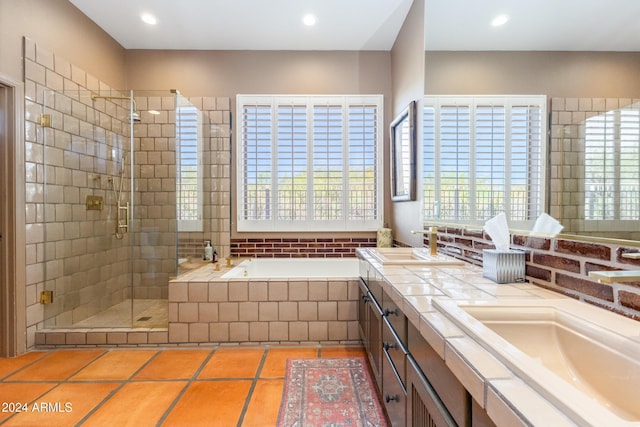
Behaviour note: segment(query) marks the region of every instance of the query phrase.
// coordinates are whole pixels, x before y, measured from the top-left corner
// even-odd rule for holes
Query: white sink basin
[[[444,255],[431,255],[428,249],[420,248],[413,248],[396,247],[392,248],[369,248],[369,253],[382,264],[387,265],[464,265],[463,261]]]
[[[640,425],[640,394],[640,342],[637,338],[640,333],[640,324],[594,307],[585,310],[584,303],[568,300],[549,300],[545,301],[475,305],[457,305],[461,312],[450,314],[450,303],[444,303],[450,318],[496,357],[520,376],[526,379],[528,384],[564,409],[583,417],[590,414],[608,425]],[[612,321],[613,330],[594,323],[594,317]]]

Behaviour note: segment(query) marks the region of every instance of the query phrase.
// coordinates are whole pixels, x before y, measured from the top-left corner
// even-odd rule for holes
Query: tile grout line
[[[246,398],[238,420],[237,427],[241,427],[246,415],[252,396],[258,381],[260,380],[260,376],[270,348],[265,348],[262,357],[255,375],[253,379]]]
[[[105,383],[114,382],[118,382],[121,384],[113,390],[106,396],[75,425],[80,426],[84,423],[94,414],[102,407],[117,393],[129,383],[131,382],[134,376],[138,373],[160,354],[162,350],[156,352],[153,356],[132,374],[127,379],[110,381],[111,380],[105,380],[99,381]],[[90,383],[95,383],[100,382],[95,380],[86,380]],[[112,349],[105,352],[105,355],[113,351],[118,349]],[[78,381],[75,383],[82,383],[82,381]]]
[[[204,360],[199,367],[194,373],[190,379],[187,379],[186,384],[173,401],[169,404],[167,408],[156,424],[158,427],[162,425],[173,410],[177,404],[184,395],[189,387],[197,380],[197,378],[219,348],[215,348],[211,349],[208,355]]]
[[[16,370],[12,371],[4,377],[0,378],[0,383],[5,382],[6,379],[16,374],[29,367],[47,357],[50,353],[51,352],[45,351],[36,351],[39,353],[43,353],[43,356],[39,358],[34,360],[27,364],[21,367]]]

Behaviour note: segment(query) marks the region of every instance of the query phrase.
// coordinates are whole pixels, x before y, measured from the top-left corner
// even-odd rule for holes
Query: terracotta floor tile
[[[263,349],[219,349],[214,353],[212,357],[205,366],[198,378],[200,379],[207,378],[254,378],[265,350]]]
[[[29,412],[19,414],[7,421],[3,426],[33,426],[62,427],[73,426],[81,420],[113,391],[118,387],[119,383],[105,383],[79,384],[62,384],[36,400],[34,404],[29,405]],[[32,406],[35,404],[46,410],[47,404],[58,405],[54,411],[35,411]],[[64,406],[70,403],[70,407]]]
[[[238,380],[236,381],[199,381],[192,383],[166,419],[163,426],[185,426],[194,427],[198,426],[233,427],[237,426],[238,421],[252,382],[248,380]]]
[[[258,380],[252,394],[251,399],[242,423],[242,427],[254,427],[275,426],[277,421],[280,405],[282,400],[282,396],[284,384],[284,380]]]
[[[260,374],[260,378],[280,378],[284,377],[286,369],[286,359],[291,358],[316,358],[318,353],[318,348],[275,348],[273,349],[269,349],[266,359]]]
[[[0,379],[5,377],[33,362],[47,355],[47,352],[30,352],[15,358],[0,358]]]
[[[109,352],[93,362],[71,378],[70,381],[85,380],[127,380],[158,352],[155,350],[115,350]]]
[[[104,350],[61,350],[52,352],[41,358],[31,365],[9,377],[5,380],[12,381],[60,381],[65,380],[105,352]]]
[[[55,387],[56,383],[0,383],[0,401],[3,405],[11,403],[29,404],[48,391]],[[17,412],[17,408],[15,406],[11,408],[2,408],[0,411],[0,424],[1,422]],[[3,412],[7,409],[11,412]]]
[[[120,427],[129,426],[141,427],[146,426],[155,426],[186,385],[186,381],[177,381],[175,382],[136,382],[128,383],[106,402],[82,424],[83,427],[96,426],[116,426]]]
[[[150,379],[154,380],[173,379],[190,379],[206,359],[211,352],[210,350],[164,350],[139,372],[134,378],[137,380],[145,380]]]
[[[349,357],[365,357],[366,355],[364,348],[358,347],[345,347],[341,348],[339,347],[333,348],[327,347],[329,348],[321,348],[320,356],[326,358]]]

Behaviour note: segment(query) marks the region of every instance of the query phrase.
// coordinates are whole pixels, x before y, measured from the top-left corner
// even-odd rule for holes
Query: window
[[[512,96],[498,97],[459,97],[441,96],[437,97],[425,97],[423,113],[423,181],[424,219],[473,224],[480,224],[501,212],[505,212],[512,225],[526,226],[542,212],[543,200],[543,159],[546,123],[546,96],[520,97]]]
[[[203,231],[202,214],[203,199],[202,186],[202,135],[200,130],[202,121],[201,112],[183,97],[178,97],[178,103],[176,111],[176,163],[177,167],[176,176],[177,208],[178,231]]]
[[[239,95],[237,99],[239,141],[237,150],[238,224],[238,231],[361,231],[378,229],[382,224],[382,184],[381,180],[382,118],[382,96],[265,96]]]
[[[630,107],[612,111],[586,119],[585,128],[585,220],[607,220],[620,222],[640,219],[640,106]],[[614,226],[608,221],[608,226]]]

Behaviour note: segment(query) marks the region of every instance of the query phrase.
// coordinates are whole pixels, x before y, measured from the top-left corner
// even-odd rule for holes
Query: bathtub
[[[256,259],[246,260],[242,262],[221,277],[222,279],[245,278],[260,278],[264,279],[275,278],[354,278],[359,276],[359,264],[357,258],[304,258],[286,259],[258,258]]]

